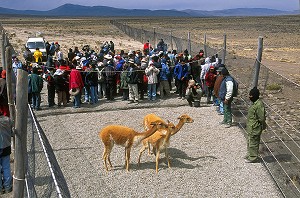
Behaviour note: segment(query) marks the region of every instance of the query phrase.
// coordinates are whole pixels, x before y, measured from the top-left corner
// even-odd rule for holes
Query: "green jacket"
[[[247,131],[249,135],[260,135],[263,129],[264,130],[266,127],[266,115],[265,108],[263,103],[259,98],[257,101],[252,104],[248,111],[247,122]]]
[[[43,79],[41,78],[42,77],[36,74],[30,74],[29,77],[30,78],[31,90],[32,93],[40,93],[43,87]]]

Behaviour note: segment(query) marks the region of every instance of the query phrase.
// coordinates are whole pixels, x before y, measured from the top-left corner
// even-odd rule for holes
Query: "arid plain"
[[[99,46],[106,41],[114,41],[116,50],[125,50],[142,49],[142,44],[130,38],[114,26],[110,24],[110,20],[114,19],[133,27],[146,29],[152,31],[154,27],[158,33],[169,35],[171,30],[174,36],[181,38],[186,38],[189,31],[192,41],[203,42],[205,33],[207,36],[207,44],[211,47],[220,48],[223,43],[223,34],[226,33],[227,37],[227,49],[229,54],[256,59],[258,38],[261,35],[264,39],[263,63],[282,74],[289,77],[296,82],[300,83],[300,15],[292,16],[256,17],[229,17],[207,18],[103,18],[57,18],[14,16],[0,16],[1,23],[8,33],[12,44],[18,53],[22,55],[27,38],[40,33],[50,42],[60,42],[63,51],[66,55],[68,49],[75,46],[82,47],[87,44],[91,46],[95,51],[99,50]]]

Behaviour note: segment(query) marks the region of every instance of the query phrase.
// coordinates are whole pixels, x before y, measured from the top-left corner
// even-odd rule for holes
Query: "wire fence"
[[[48,197],[46,198],[57,197],[61,198],[66,197],[70,197],[70,193],[66,182],[63,174],[57,161],[52,148],[43,130],[38,122],[29,104],[28,120],[27,137],[27,148],[28,152],[27,159],[27,174],[26,176],[27,180],[26,193],[28,198],[37,197]]]
[[[267,130],[263,132],[261,141],[260,154],[264,165],[268,171],[284,197],[300,197],[300,177],[299,173],[300,167],[300,151],[299,153],[300,128],[299,117],[300,113],[298,97],[294,96],[300,96],[300,86],[282,75],[272,70],[266,65],[260,62],[260,69],[258,87],[260,89],[267,113]],[[243,130],[245,136],[247,136],[245,128],[247,116],[247,112],[250,105],[248,97],[249,92],[253,85],[253,80],[255,69],[254,64],[259,60],[229,55],[226,58],[226,64],[231,74],[236,78],[239,83],[239,97],[234,100],[233,112],[235,120]],[[195,42],[188,39],[176,37],[172,35],[158,33],[157,28],[152,31],[131,27],[124,22],[113,20],[110,22],[130,37],[143,43],[147,40],[155,45],[159,39],[163,38],[168,45],[168,50],[176,49],[178,53],[186,49],[190,49],[190,54],[198,54],[199,50],[205,48],[208,56],[223,53],[223,46],[210,46],[206,43]],[[293,92],[293,95],[288,94]]]
[[[24,197],[33,198],[38,197],[49,198],[53,197],[57,197],[64,198],[62,197],[70,198],[70,193],[68,187],[63,174],[57,161],[52,148],[45,134],[37,120],[29,104],[29,107],[27,121],[27,154],[25,163],[26,169],[24,192]],[[7,59],[11,59],[13,57],[5,57],[5,50],[12,50],[12,52],[7,54],[13,54],[15,53],[14,49],[10,46],[6,31],[4,29],[0,23],[0,32],[2,33],[0,38],[1,56],[1,61],[2,65],[1,69],[6,69],[11,68],[11,65],[6,65]],[[13,93],[17,92],[16,91],[16,87],[13,86]],[[11,112],[11,114],[16,115],[16,114]],[[10,104],[14,106],[16,104]],[[16,108],[11,108],[14,110]],[[14,118],[11,120],[15,120]]]

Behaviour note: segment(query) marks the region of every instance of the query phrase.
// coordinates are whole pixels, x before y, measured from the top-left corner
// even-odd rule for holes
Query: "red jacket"
[[[205,76],[205,82],[208,87],[214,87],[215,82],[216,78],[216,74],[210,71],[209,70]]]
[[[81,74],[78,70],[74,69],[72,69],[70,73],[69,88],[71,89],[76,88],[80,88],[81,90],[84,86],[84,85]]]

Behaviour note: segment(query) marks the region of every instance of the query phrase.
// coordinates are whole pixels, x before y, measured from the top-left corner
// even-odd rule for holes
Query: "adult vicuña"
[[[179,122],[173,130],[171,126],[169,130],[163,129],[159,129],[153,134],[147,138],[144,139],[142,143],[143,143],[143,146],[140,151],[138,159],[138,166],[140,163],[140,159],[143,152],[148,148],[148,152],[150,155],[150,144],[152,145],[153,151],[154,154],[159,156],[157,153],[159,149],[157,149],[158,145],[162,148],[159,150],[161,150],[165,147],[169,147],[169,140],[171,136],[176,134],[182,127],[185,123],[193,123],[194,121],[191,117],[186,114],[184,114],[179,117],[178,116]],[[164,123],[165,123],[161,118],[154,114],[149,114],[144,117],[144,125],[145,129],[149,129],[149,123],[160,120]],[[170,168],[170,163],[168,159],[168,165]],[[162,140],[167,139],[167,142]],[[166,158],[168,154],[166,152]],[[169,136],[167,136],[168,134],[169,132]]]
[[[125,166],[127,171],[129,171],[129,163],[131,147],[134,146],[138,145],[142,140],[148,137],[153,134],[156,130],[161,129],[162,129],[166,130],[167,126],[163,121],[158,120],[150,123],[151,127],[146,131],[142,133],[139,133],[132,129],[128,127],[117,125],[111,125],[107,126],[104,128],[99,132],[99,136],[101,139],[104,145],[103,159],[106,170],[108,171],[107,163],[107,159],[111,168],[112,168],[112,165],[110,159],[110,154],[114,144],[120,145],[125,147]]]

